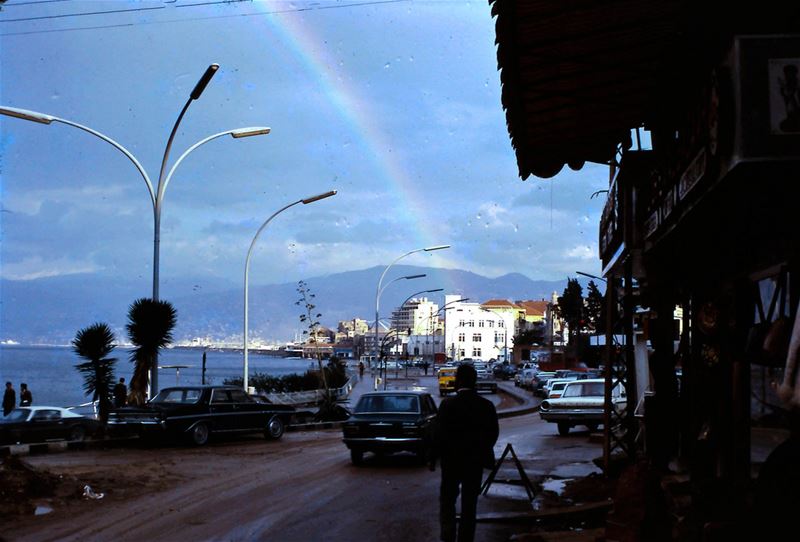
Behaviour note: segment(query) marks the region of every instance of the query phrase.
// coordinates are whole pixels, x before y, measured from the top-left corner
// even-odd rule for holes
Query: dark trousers
[[[440,537],[443,542],[472,542],[475,536],[477,500],[480,490],[482,479],[482,469],[481,465],[459,466],[448,466],[443,463],[440,493],[440,519],[441,533]],[[458,528],[456,530],[456,503],[459,493],[459,487],[461,494],[461,516]]]

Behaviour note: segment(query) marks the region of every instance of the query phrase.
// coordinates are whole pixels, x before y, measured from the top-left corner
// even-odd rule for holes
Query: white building
[[[502,360],[510,357],[510,353],[513,346],[513,339],[515,319],[513,313],[506,313],[500,314],[486,310],[478,303],[458,301],[463,297],[459,295],[446,295],[445,300],[444,332],[445,344],[445,351],[448,357],[457,360],[468,358],[486,360],[495,359]]]
[[[438,325],[438,317],[439,305],[424,298],[414,298],[405,302],[403,306],[392,312],[391,323],[391,327],[400,331],[410,332],[411,335],[425,335],[432,334]]]

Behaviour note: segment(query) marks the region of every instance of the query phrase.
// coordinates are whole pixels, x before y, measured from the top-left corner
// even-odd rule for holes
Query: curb
[[[287,425],[286,428],[286,432],[311,431],[327,429],[340,429],[344,421],[336,421],[334,422],[318,422],[301,424]]]

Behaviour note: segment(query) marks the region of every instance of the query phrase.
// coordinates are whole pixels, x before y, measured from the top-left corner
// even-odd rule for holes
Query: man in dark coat
[[[32,394],[28,387],[26,383],[20,383],[20,406],[31,406],[32,402]]]
[[[6,416],[15,408],[16,404],[16,395],[15,391],[11,382],[6,382],[6,386],[3,399],[3,415]]]
[[[118,382],[115,386],[113,390],[114,401],[114,405],[117,409],[125,406],[127,401],[127,388],[124,377],[121,377]]]
[[[476,390],[477,374],[472,365],[464,364],[457,369],[455,380],[456,396],[444,398],[440,406],[434,441],[434,454],[429,466],[433,471],[437,457],[441,460],[440,514],[441,540],[445,542],[473,542],[475,534],[477,500],[480,490],[484,468],[492,468],[495,462],[493,448],[499,434],[498,418],[494,405],[488,400],[479,396]],[[456,500],[461,489],[461,518],[459,526],[456,530]]]

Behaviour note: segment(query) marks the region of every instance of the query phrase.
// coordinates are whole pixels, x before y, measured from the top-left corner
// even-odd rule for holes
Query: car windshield
[[[601,382],[591,382],[587,383],[573,383],[566,387],[562,397],[577,397],[600,396],[604,396],[604,391],[605,385]]]
[[[418,397],[413,395],[366,395],[361,398],[356,407],[355,412],[358,413],[417,413],[420,411]]]
[[[160,392],[152,399],[152,403],[186,404],[192,404],[197,403],[200,399],[201,393],[201,389],[193,389],[165,389]]]
[[[16,408],[11,411],[8,415],[0,419],[1,422],[10,423],[24,421],[28,418],[30,413],[30,409],[22,408]]]

